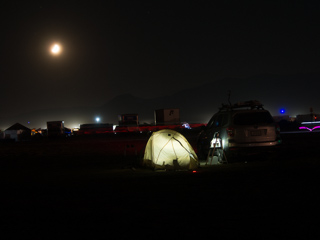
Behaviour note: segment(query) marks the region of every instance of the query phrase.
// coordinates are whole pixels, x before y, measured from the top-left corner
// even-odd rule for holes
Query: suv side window
[[[218,116],[216,120],[215,125],[217,127],[221,127],[225,126],[228,122],[228,113],[224,113],[219,115]]]
[[[221,114],[219,115],[218,115],[214,124],[215,127],[221,127],[222,125],[223,119],[223,115]]]
[[[225,114],[220,114],[214,115],[207,125],[208,129],[213,128],[221,127],[225,125],[228,121],[228,114],[224,113]]]
[[[221,122],[221,126],[224,126],[229,123],[228,122],[229,115],[230,114],[226,113],[224,115],[223,113],[223,118]]]
[[[211,129],[212,128],[216,126],[214,125],[217,117],[217,116],[218,115],[214,115],[210,120],[207,125],[207,129]]]

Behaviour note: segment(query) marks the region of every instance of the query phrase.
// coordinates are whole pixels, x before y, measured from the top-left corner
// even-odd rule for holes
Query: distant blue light
[[[280,113],[283,114],[285,113],[285,109],[280,109]]]

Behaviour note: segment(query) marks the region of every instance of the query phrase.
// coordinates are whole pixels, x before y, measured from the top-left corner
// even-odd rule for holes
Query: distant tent
[[[143,166],[151,167],[157,169],[194,169],[198,167],[198,159],[196,154],[192,147],[185,137],[181,134],[173,130],[169,129],[164,129],[153,133],[147,143],[145,150],[143,161]]]
[[[14,139],[15,141],[28,140],[30,139],[31,135],[31,129],[28,128],[19,123],[17,123],[13,125],[5,130],[5,138],[8,139]]]

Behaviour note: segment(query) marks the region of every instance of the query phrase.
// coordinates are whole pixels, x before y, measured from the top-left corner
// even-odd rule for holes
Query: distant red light
[[[192,173],[196,173],[198,171],[193,170]]]

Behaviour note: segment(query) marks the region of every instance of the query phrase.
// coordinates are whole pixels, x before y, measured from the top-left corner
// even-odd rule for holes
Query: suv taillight
[[[234,128],[227,128],[226,131],[227,129],[227,134],[229,137],[233,137],[234,135]]]

